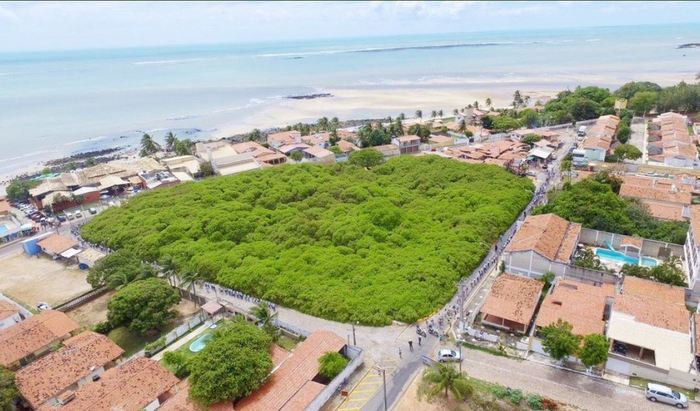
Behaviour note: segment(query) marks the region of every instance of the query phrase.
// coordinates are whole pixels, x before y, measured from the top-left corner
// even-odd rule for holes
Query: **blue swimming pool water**
[[[598,256],[603,260],[610,260],[621,263],[625,264],[636,265],[641,265],[647,267],[653,267],[657,265],[657,261],[655,259],[647,257],[642,257],[641,262],[637,259],[626,255],[622,253],[607,249],[599,248],[594,252]]]
[[[190,344],[189,349],[190,351],[195,353],[200,351],[205,348],[206,344],[213,338],[212,334],[207,334],[198,338],[193,342]]]
[[[0,236],[2,236],[9,231],[7,227],[4,225],[0,225]]]

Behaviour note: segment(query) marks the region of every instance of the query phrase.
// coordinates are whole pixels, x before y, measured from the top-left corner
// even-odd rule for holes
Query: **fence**
[[[67,312],[78,307],[103,295],[110,290],[106,287],[102,287],[100,288],[91,290],[74,298],[55,307],[52,308],[58,311]]]
[[[337,392],[346,384],[348,379],[363,363],[364,352],[361,348],[353,346],[346,346],[346,354],[351,360],[344,370],[333,379],[316,397],[307,407],[306,410],[320,410],[328,401]]]
[[[202,314],[198,314],[188,320],[184,323],[172,330],[165,335],[160,338],[164,338],[164,343],[160,345],[152,350],[148,351],[144,351],[144,355],[149,356],[149,357],[164,349],[169,345],[198,326],[203,323],[204,319]]]
[[[482,330],[476,329],[469,327],[467,327],[465,332],[470,336],[479,340],[487,341],[493,343],[498,342],[500,337],[487,333]]]
[[[667,259],[671,254],[682,258],[684,255],[683,246],[677,244],[647,239],[642,238],[642,255],[662,259]],[[619,248],[623,241],[626,235],[618,234],[587,228],[582,228],[579,242],[600,247],[607,247],[607,243],[611,244],[614,248]]]

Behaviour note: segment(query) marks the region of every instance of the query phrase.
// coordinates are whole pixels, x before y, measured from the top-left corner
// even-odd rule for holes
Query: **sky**
[[[15,51],[55,50],[246,42],[392,35],[551,28],[700,22],[700,2],[479,2],[475,1],[457,2],[381,2],[377,1],[363,2],[6,2],[0,1],[0,52]]]

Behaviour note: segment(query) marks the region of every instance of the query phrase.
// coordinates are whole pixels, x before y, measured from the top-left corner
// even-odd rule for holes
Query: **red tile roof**
[[[607,298],[615,296],[615,287],[609,283],[596,286],[569,279],[560,279],[556,284],[552,292],[546,296],[540,308],[536,323],[540,328],[555,323],[559,319],[572,324],[574,334],[583,336],[594,333],[602,334],[604,332],[605,322],[603,318]]]
[[[535,251],[544,257],[552,261],[558,261],[568,263],[577,244],[581,229],[581,225],[576,223],[572,223],[554,214],[545,214],[541,215],[531,215],[527,217],[507,247],[505,251],[509,252],[530,251]]]
[[[537,305],[543,285],[542,282],[527,277],[505,273],[497,277],[481,309],[482,313],[522,324],[529,324]]]
[[[39,314],[31,317],[15,325],[0,331],[0,364],[8,366],[33,353],[67,336],[72,332],[79,328],[78,324],[67,316],[65,313],[57,311],[44,311]]]
[[[639,322],[661,328],[684,333],[689,333],[689,314],[685,305],[685,288],[655,282],[630,276],[626,276],[623,283],[623,288],[620,295],[615,296],[613,310],[631,315]]]
[[[19,311],[18,307],[13,304],[9,302],[4,300],[0,300],[0,320],[3,320],[14,315],[19,312]]]

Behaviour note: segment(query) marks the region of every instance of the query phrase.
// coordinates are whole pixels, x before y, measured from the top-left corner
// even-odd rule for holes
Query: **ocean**
[[[242,131],[251,124],[262,127],[284,126],[289,118],[310,120],[333,111],[334,97],[323,99],[324,113],[305,110],[290,114],[296,106],[287,96],[326,92],[341,89],[366,93],[381,89],[385,93],[415,90],[414,99],[420,100],[421,90],[440,90],[506,88],[510,90],[523,87],[556,90],[591,84],[614,88],[629,80],[651,80],[667,86],[683,79],[692,79],[700,67],[700,49],[677,49],[680,43],[700,42],[700,24],[666,26],[637,26],[556,30],[530,30],[304,41],[53,52],[0,53],[0,175],[7,175],[47,159],[90,150],[135,144],[143,132],[150,132],[160,139],[169,129],[180,136],[198,139],[220,136],[228,130]],[[354,116],[374,117],[410,107],[390,107],[378,111],[376,104],[365,111],[361,108],[339,113],[341,120]]]

